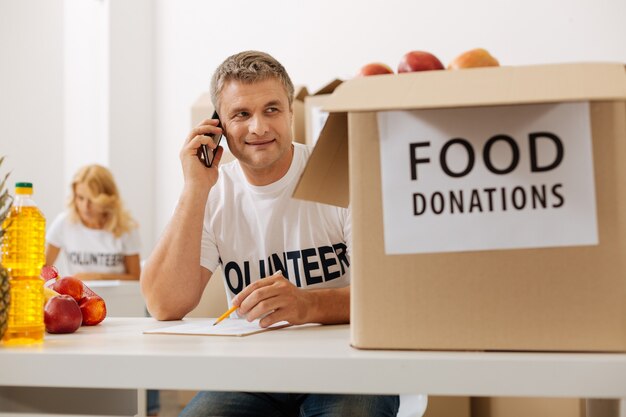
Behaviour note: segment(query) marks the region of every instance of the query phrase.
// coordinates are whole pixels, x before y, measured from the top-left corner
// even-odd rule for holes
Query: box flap
[[[347,114],[343,113],[330,115],[323,129],[294,192],[293,197],[343,207],[348,207],[349,201],[349,180],[348,145]]]
[[[623,63],[576,63],[533,66],[505,67],[495,67],[455,70],[432,71],[402,74],[393,76],[356,78],[339,85],[322,109],[333,112],[456,107],[558,102],[569,101],[626,100],[626,72]]]
[[[304,98],[309,95],[309,93],[307,87],[302,85],[297,85],[295,86],[294,87],[294,100],[304,101]]]
[[[313,94],[311,95],[316,95],[329,94],[333,93],[338,86],[343,83],[343,81],[338,79],[334,79],[318,90]]]

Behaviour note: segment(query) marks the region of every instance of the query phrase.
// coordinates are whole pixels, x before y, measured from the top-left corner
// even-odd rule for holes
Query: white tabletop
[[[144,335],[143,330],[171,326],[177,322],[159,322],[149,318],[107,318],[102,324],[92,327],[82,327],[77,333],[66,335],[47,335],[44,344],[35,347],[19,348],[0,345],[0,386],[27,386],[109,388],[201,389],[252,391],[343,393],[422,393],[438,395],[586,397],[591,398],[626,398],[626,354],[440,352],[416,351],[378,351],[358,350],[349,346],[349,326],[319,326],[283,329],[244,337],[160,335]]]

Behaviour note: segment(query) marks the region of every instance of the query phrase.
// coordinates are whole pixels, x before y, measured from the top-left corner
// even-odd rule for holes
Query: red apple
[[[47,333],[71,333],[77,330],[81,325],[83,319],[81,311],[75,299],[68,295],[58,295],[49,299],[44,308],[44,322]]]
[[[81,299],[79,303],[80,310],[82,314],[82,325],[88,325],[86,326],[96,325],[102,321],[106,316],[106,305],[104,301],[101,297],[95,295],[93,296],[87,296]]]
[[[57,268],[53,265],[46,265],[42,267],[40,275],[46,281],[57,278],[59,276]]]
[[[364,65],[357,74],[357,77],[376,75],[389,74],[393,74],[393,70],[387,65],[383,63],[375,62]]]
[[[83,296],[83,285],[82,281],[76,278],[72,277],[66,277],[59,279],[52,284],[50,288],[57,292],[61,294],[68,295],[75,299],[78,303]]]
[[[434,70],[443,70],[444,67],[440,60],[431,53],[423,51],[410,51],[403,56],[398,66],[398,73],[412,72]]]

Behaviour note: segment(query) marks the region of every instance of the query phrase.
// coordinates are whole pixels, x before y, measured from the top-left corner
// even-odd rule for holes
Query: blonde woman
[[[67,274],[83,280],[138,280],[140,273],[140,245],[137,224],[124,207],[111,172],[105,167],[98,165],[89,165],[80,169],[75,175],[71,185],[71,194],[67,210],[58,216],[49,227],[47,235],[46,264],[52,265],[62,250],[67,262]]]

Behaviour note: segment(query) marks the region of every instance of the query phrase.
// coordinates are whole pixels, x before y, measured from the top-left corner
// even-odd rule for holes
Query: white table
[[[243,337],[144,335],[142,330],[171,326],[177,322],[158,322],[149,318],[108,318],[96,327],[82,327],[77,333],[66,335],[47,335],[43,345],[29,348],[0,347],[0,387],[37,387],[127,389],[148,388],[157,389],[343,393],[424,393],[437,395],[572,397],[597,398],[626,398],[626,354],[534,353],[401,351],[376,351],[358,350],[349,346],[349,325],[289,328]]]
[[[107,317],[145,317],[147,314],[144,300],[140,288],[140,284],[138,280],[94,280],[92,281],[83,281],[86,285],[105,300],[107,308]]]

